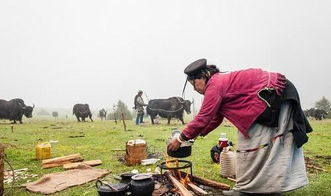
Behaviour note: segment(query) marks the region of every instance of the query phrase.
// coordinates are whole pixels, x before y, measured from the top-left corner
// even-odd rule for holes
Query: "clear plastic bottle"
[[[219,143],[219,147],[222,148],[229,146],[228,145],[228,140],[226,134],[227,133],[222,133],[220,134]]]

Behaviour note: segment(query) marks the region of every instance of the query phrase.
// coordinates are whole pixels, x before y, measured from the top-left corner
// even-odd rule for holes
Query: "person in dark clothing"
[[[136,110],[137,114],[136,121],[136,125],[140,125],[141,123],[145,123],[143,122],[144,110],[144,106],[147,106],[147,104],[145,104],[142,98],[143,92],[142,90],[139,90],[137,95],[135,96],[134,101],[134,109]]]

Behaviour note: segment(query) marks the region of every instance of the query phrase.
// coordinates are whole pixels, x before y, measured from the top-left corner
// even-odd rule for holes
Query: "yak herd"
[[[146,107],[147,114],[151,117],[152,124],[154,124],[154,120],[157,116],[168,119],[168,124],[170,124],[171,118],[176,118],[180,120],[184,125],[183,115],[185,110],[186,114],[191,114],[190,105],[191,107],[191,102],[180,97],[171,97],[167,99],[151,99]],[[34,106],[26,106],[23,100],[18,98],[8,101],[0,99],[0,119],[7,119],[16,123],[16,121],[22,122],[22,115],[26,116],[27,118],[31,118]],[[88,117],[93,123],[92,113],[88,104],[75,104],[73,107],[73,113],[76,117],[78,122],[85,121]],[[101,109],[98,114],[101,120],[105,120],[107,116],[107,112],[105,109]]]
[[[191,114],[190,105],[191,107],[191,102],[180,97],[171,97],[167,99],[153,99],[149,101],[146,110],[151,119],[152,124],[154,124],[154,119],[158,116],[167,119],[169,125],[172,118],[176,118],[180,120],[184,125],[183,115],[185,110],[186,114]],[[16,123],[18,120],[21,124],[23,115],[28,118],[31,118],[34,106],[27,106],[21,98],[17,98],[7,101],[0,98],[0,119],[7,119]],[[88,104],[75,104],[73,108],[73,115],[75,115],[78,121],[85,121],[86,118],[89,118],[93,123],[92,114]],[[314,108],[304,110],[304,114],[308,117],[313,118],[317,120],[321,120],[326,118],[328,114],[325,110]],[[107,113],[105,109],[99,110],[99,116],[101,120],[105,120],[107,116]]]

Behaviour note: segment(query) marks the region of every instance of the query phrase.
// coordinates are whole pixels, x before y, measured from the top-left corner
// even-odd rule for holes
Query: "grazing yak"
[[[311,108],[312,109],[305,110],[304,113],[307,117],[311,117],[316,119],[317,120],[321,120],[326,118],[327,114],[328,113],[324,110],[323,109]]]
[[[191,113],[190,106],[191,106],[191,102],[180,97],[170,97],[172,98],[164,99],[154,99],[149,101],[146,110],[148,115],[150,115],[151,120],[153,125],[154,124],[154,120],[157,115],[158,115],[163,118],[167,118],[168,120],[168,124],[170,124],[171,117],[172,118],[176,118],[180,120],[181,120],[182,124],[185,124],[183,120],[183,117],[184,109],[188,115],[189,114]]]
[[[99,111],[99,116],[101,119],[102,120],[106,120],[107,113],[105,109],[104,108]]]
[[[34,106],[26,106],[23,100],[19,98],[18,98],[8,101],[0,99],[0,119],[8,119],[15,122],[13,122],[15,125],[16,121],[19,121],[22,125],[22,116],[24,115],[28,118],[32,118],[32,114]]]
[[[82,120],[83,121],[85,122],[85,118],[89,117],[91,121],[92,122],[93,122],[92,118],[92,114],[91,112],[88,104],[75,104],[73,108],[73,116],[74,114],[79,122]],[[80,119],[81,117],[81,120]]]

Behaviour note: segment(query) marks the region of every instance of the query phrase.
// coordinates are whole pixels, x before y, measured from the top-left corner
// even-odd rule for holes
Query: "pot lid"
[[[137,174],[133,173],[126,172],[128,173],[123,173],[119,175],[122,177],[131,177]]]
[[[149,179],[153,176],[150,174],[137,174],[133,176],[130,178],[133,180],[144,180]]]

